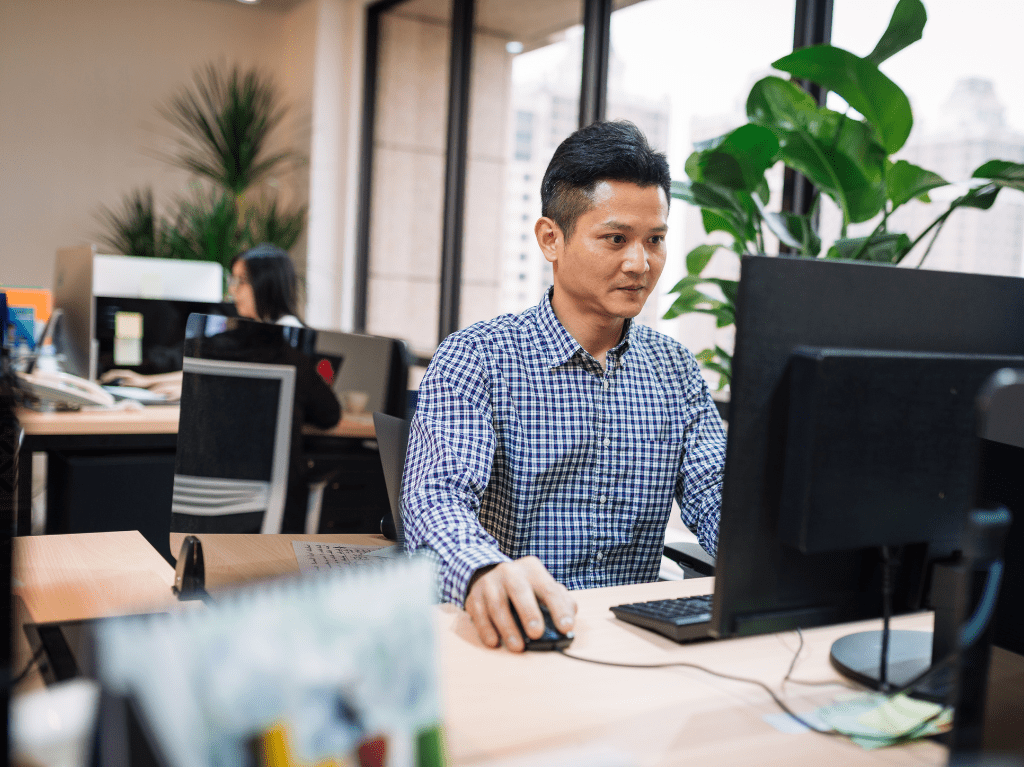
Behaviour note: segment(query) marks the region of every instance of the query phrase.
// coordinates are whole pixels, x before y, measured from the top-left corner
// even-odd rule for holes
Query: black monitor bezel
[[[878,556],[873,550],[805,555],[780,544],[777,533],[777,502],[781,489],[784,431],[788,410],[788,361],[794,348],[807,346],[923,352],[1024,356],[1024,279],[1018,278],[909,269],[890,265],[788,257],[743,256],[737,301],[736,338],[732,377],[729,426],[712,627],[714,636],[748,635],[871,618],[881,615]],[[923,545],[905,547],[902,581],[897,584],[896,613],[920,608],[925,585],[922,581],[925,560],[940,553]]]

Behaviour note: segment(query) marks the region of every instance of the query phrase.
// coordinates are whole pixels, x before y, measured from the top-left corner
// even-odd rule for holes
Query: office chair
[[[392,512],[390,520],[386,515],[381,522],[382,532],[385,536],[404,544],[400,504],[400,491],[411,421],[375,411],[373,416],[378,445]],[[666,542],[663,554],[680,566],[686,578],[713,576],[716,560],[697,544],[689,542]]]
[[[369,441],[352,439],[344,446],[335,441],[326,443],[318,438],[306,439],[307,474],[311,478],[321,478],[320,482],[310,485],[311,507],[317,495],[321,498],[320,512],[306,514],[307,533],[377,533],[383,520],[391,525],[391,516],[387,511],[389,499],[379,448]],[[334,383],[335,388],[343,398],[355,391],[364,396],[368,413],[378,412],[404,419],[408,409],[408,381],[410,358],[405,342],[392,338],[345,333],[319,333],[317,351],[343,355],[345,361]]]
[[[664,548],[664,556],[679,565],[683,571],[686,578],[714,576],[716,559],[709,554],[698,544],[690,542],[666,542]]]
[[[400,548],[404,548],[404,527],[402,521],[400,501],[402,480],[409,436],[410,424],[408,419],[400,418],[375,411],[373,417],[378,448],[389,500],[391,514],[383,517],[381,521],[381,532],[388,538],[397,542]]]
[[[198,533],[275,533],[281,530],[288,484],[296,373],[295,366],[185,357],[183,371],[183,383],[172,502],[171,532]]]

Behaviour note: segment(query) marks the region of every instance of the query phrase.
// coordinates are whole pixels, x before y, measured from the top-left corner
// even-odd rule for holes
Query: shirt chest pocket
[[[670,505],[682,456],[684,423],[675,415],[670,398],[650,398],[639,407],[632,407],[628,418],[615,436],[616,474],[630,479],[628,484],[633,501],[632,506],[637,509],[656,508],[658,517],[666,503]]]

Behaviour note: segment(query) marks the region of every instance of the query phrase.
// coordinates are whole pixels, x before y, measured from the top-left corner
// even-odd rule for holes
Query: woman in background
[[[288,326],[305,326],[297,316],[298,294],[298,283],[291,259],[285,250],[269,243],[262,243],[236,256],[230,265],[229,291],[235,302],[236,310],[241,317]]]
[[[239,317],[285,326],[306,327],[298,316],[298,281],[292,261],[287,251],[271,243],[262,243],[235,256],[231,263],[228,290],[234,301]],[[151,375],[144,375],[128,370],[113,369],[106,372],[99,378],[102,383],[117,382],[122,385],[149,389],[173,402],[179,400],[181,395],[182,375],[180,371]]]

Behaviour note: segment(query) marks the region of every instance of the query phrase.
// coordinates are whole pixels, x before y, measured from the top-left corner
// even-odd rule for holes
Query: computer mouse
[[[572,632],[567,634],[562,632],[557,628],[551,615],[544,603],[538,603],[544,622],[544,631],[540,638],[532,640],[526,633],[514,606],[510,601],[510,608],[514,619],[525,642],[525,651],[544,651],[559,650],[569,646],[572,642],[574,637]]]

